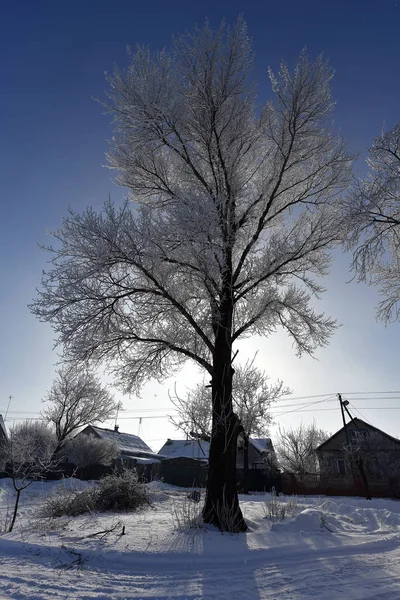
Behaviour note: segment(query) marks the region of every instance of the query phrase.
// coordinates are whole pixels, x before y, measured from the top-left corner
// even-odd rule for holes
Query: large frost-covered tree
[[[164,379],[190,358],[211,375],[213,418],[204,520],[234,532],[247,529],[238,504],[235,467],[236,444],[241,424],[232,406],[233,347],[241,337],[258,334],[268,335],[282,326],[292,337],[298,353],[312,353],[316,347],[327,343],[336,322],[314,310],[311,297],[323,290],[315,279],[327,272],[329,247],[342,235],[337,199],[349,180],[349,159],[341,140],[332,133],[331,69],[321,57],[311,62],[303,52],[293,72],[283,63],[278,74],[270,73],[274,98],[261,108],[249,78],[253,63],[244,20],[240,19],[233,28],[223,24],[217,32],[208,26],[176,39],[172,50],[154,54],[141,46],[131,55],[128,69],[110,76],[110,110],[114,113],[115,134],[109,156],[110,163],[118,172],[118,182],[130,190],[130,199],[121,208],[108,201],[100,214],[91,208],[79,215],[72,211],[54,234],[53,265],[43,278],[41,291],[31,310],[40,318],[52,324],[69,357],[113,363],[116,377],[130,391],[150,378]]]
[[[350,227],[348,247],[355,248],[353,266],[360,280],[378,286],[383,298],[378,309],[378,316],[385,322],[400,320],[400,122],[394,128],[375,139],[367,160],[369,172],[365,180],[358,183],[349,198],[347,205],[347,221]]]

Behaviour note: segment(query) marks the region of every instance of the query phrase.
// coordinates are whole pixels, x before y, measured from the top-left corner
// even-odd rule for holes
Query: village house
[[[161,459],[160,474],[166,482],[184,487],[196,485],[200,486],[205,485],[207,474],[209,451],[209,442],[195,439],[181,440],[174,440],[168,439],[159,452]],[[269,486],[270,479],[276,476],[276,462],[274,449],[270,438],[250,438],[248,454],[249,476],[249,482],[252,489],[264,489]],[[244,449],[242,441],[239,437],[238,443],[236,464],[238,484],[242,483],[244,472]]]
[[[365,495],[365,486],[360,469],[364,469],[365,477],[372,496],[379,496],[400,497],[400,441],[377,428],[355,417],[350,423],[343,427],[319,446],[316,450],[320,467],[320,486],[327,491],[323,493]]]
[[[87,425],[76,437],[87,435],[91,435],[99,439],[114,443],[118,450],[118,457],[115,465],[118,468],[135,468],[141,477],[148,480],[153,479],[157,472],[157,467],[160,463],[161,457],[152,451],[150,447],[138,436],[132,434],[120,432],[117,424],[113,430],[92,425]]]

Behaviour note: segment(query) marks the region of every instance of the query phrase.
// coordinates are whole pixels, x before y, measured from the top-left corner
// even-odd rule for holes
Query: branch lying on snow
[[[123,526],[121,521],[119,521],[116,523],[111,527],[107,529],[97,532],[90,534],[87,536],[85,536],[89,538],[92,537],[100,536],[102,538],[116,530],[119,526],[122,526],[122,533],[119,535],[121,536],[125,534],[125,528],[124,524]]]
[[[72,555],[78,557],[70,563],[66,564],[60,564],[57,568],[68,570],[73,568],[74,566],[83,567],[84,563],[88,561],[88,559],[83,557],[82,553],[66,547],[67,546],[63,545],[62,544],[61,549]]]

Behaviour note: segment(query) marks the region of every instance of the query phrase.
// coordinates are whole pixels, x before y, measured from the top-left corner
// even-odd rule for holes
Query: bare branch
[[[378,317],[386,323],[400,320],[400,124],[385,133],[375,140],[368,157],[369,173],[365,180],[356,182],[345,205],[345,213],[348,226],[346,248],[354,250],[352,266],[359,280],[377,286],[383,298],[378,308]]]

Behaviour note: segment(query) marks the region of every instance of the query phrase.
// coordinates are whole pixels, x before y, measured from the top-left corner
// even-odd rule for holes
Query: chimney
[[[114,429],[115,432],[119,432],[119,425],[115,424]]]

